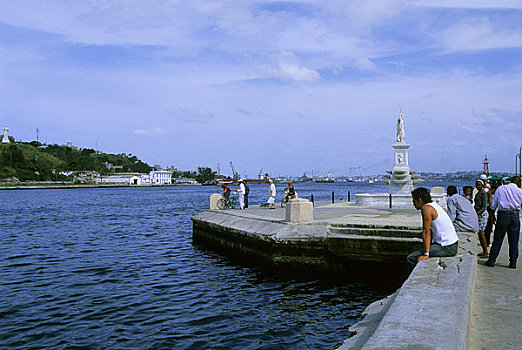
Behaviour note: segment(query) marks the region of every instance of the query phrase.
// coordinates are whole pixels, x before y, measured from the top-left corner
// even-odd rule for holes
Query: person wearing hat
[[[481,174],[479,178],[483,183],[484,184],[483,188],[484,192],[486,192],[487,193],[491,187],[487,180],[487,178],[486,174]],[[472,196],[474,199],[478,192],[477,188],[474,188],[473,191]],[[491,202],[491,201],[492,200],[488,201]]]
[[[481,174],[479,178],[479,179],[483,181],[485,185],[485,190],[490,188],[490,186],[487,180],[487,178],[486,174]]]
[[[514,176],[510,179],[510,183],[500,186],[495,192],[491,206],[492,209],[497,210],[497,218],[494,233],[493,241],[489,257],[485,264],[486,266],[493,267],[498,256],[506,233],[508,237],[509,251],[509,268],[516,269],[516,264],[519,254],[518,247],[520,232],[520,220],[519,215],[522,204],[522,189],[520,189],[520,176]]]
[[[244,209],[244,205],[245,187],[242,179],[239,180],[239,185],[237,190],[239,202],[239,208],[240,210]]]
[[[268,202],[270,206],[271,209],[275,209],[275,202],[276,192],[276,188],[272,180],[269,180],[269,185],[270,183],[269,190],[269,197]]]

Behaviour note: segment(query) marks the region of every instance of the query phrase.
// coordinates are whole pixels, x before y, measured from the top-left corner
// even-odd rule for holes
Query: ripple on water
[[[0,250],[4,256],[0,273],[0,348],[102,349],[109,348],[152,348],[186,349],[217,348],[265,349],[280,348],[331,348],[349,335],[348,327],[355,322],[363,308],[371,302],[391,292],[393,288],[352,281],[343,276],[332,278],[288,275],[242,266],[218,254],[196,248],[191,243],[191,216],[208,205],[208,197],[215,189],[207,187],[170,188],[137,188],[11,191],[2,193],[5,205],[0,208],[0,219],[6,231],[0,236]],[[267,189],[252,184],[253,201],[261,201]]]

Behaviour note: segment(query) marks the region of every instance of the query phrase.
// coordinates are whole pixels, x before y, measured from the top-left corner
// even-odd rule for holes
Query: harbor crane
[[[232,161],[230,161],[230,165],[232,172],[233,177],[232,177],[234,181],[238,181],[240,177],[239,173],[236,173],[234,169]]]

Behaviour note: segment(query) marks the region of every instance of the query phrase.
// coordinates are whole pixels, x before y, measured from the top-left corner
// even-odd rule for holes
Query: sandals
[[[489,256],[489,254],[485,253],[481,253],[477,255],[479,258],[488,258]]]

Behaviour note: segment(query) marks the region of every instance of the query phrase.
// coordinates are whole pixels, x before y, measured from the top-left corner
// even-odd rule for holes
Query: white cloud
[[[410,0],[375,0],[371,1],[361,0],[355,0],[351,1],[332,1],[324,2],[328,12],[328,16],[330,16],[341,22],[345,27],[354,29],[358,31],[367,31],[372,29],[374,25],[381,24],[388,19],[396,16],[400,14],[402,10],[410,4]]]
[[[421,6],[441,8],[452,8],[475,9],[522,9],[522,3],[518,0],[475,0],[471,1],[467,0],[417,0],[412,2],[417,6]]]
[[[445,30],[440,33],[440,42],[442,47],[451,52],[473,50],[483,50],[507,48],[522,48],[522,30],[510,28],[504,28],[501,23],[492,23],[487,17],[479,17],[467,19]]]
[[[154,128],[146,129],[135,129],[133,132],[134,134],[148,136],[153,136],[167,134],[170,132],[168,130],[157,127],[152,127]]]
[[[373,70],[377,68],[376,67],[374,63],[372,61],[365,57],[359,57],[353,62],[353,66],[358,69],[365,71]]]
[[[81,45],[133,45],[158,46],[169,48],[161,54],[177,56],[195,56],[208,49],[234,55],[247,55],[254,60],[269,58],[273,53],[288,50],[304,55],[316,53],[326,57],[321,64],[334,60],[339,62],[370,54],[358,37],[359,29],[354,27],[354,23],[363,21],[365,28],[379,22],[379,18],[390,16],[397,13],[394,8],[400,1],[374,1],[370,6],[360,1],[347,5],[342,1],[329,2],[323,6],[312,3],[314,14],[298,16],[284,12],[279,13],[255,12],[256,6],[266,2],[239,3],[235,1],[200,1],[182,2],[166,0],[160,1],[117,0],[100,2],[71,2],[61,1],[45,2],[22,0],[14,2],[4,2],[0,15],[0,22],[17,27],[22,27],[59,35],[66,41]]]
[[[280,62],[278,73],[283,79],[296,81],[301,82],[312,82],[320,79],[320,74],[313,70],[305,67],[299,66],[293,63],[285,62]]]

